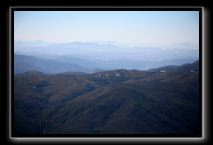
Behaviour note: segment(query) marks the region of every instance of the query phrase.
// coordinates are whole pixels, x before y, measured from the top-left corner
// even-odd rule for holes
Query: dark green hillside
[[[145,71],[119,69],[121,70],[104,71],[92,74],[72,73],[68,73],[49,75],[36,72],[31,72],[15,75],[14,80],[14,105],[15,129],[16,133],[31,134],[55,134],[59,133],[64,134],[108,134],[177,134],[175,135],[188,134],[199,135],[200,131],[199,113],[200,109],[199,103],[199,65],[197,61],[195,63],[178,66],[171,66]]]

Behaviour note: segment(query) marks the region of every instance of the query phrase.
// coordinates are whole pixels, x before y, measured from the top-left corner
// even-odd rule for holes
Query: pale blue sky
[[[77,41],[85,42],[92,41],[114,41],[123,44],[135,46],[139,46],[162,47],[188,44],[196,46],[198,49],[199,39],[199,11],[14,11],[14,37],[15,41],[32,41],[41,40],[49,42],[62,43]]]

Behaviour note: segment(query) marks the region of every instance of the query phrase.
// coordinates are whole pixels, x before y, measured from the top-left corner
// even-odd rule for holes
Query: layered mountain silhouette
[[[59,62],[54,60],[38,58],[37,57],[22,55],[14,55],[14,67],[15,73],[21,73],[34,70],[34,71],[38,71],[51,74],[64,72],[69,71],[83,72],[87,72],[88,70],[85,68],[76,64],[64,62]]]
[[[190,135],[199,136],[201,132],[200,112],[199,79],[199,60],[193,63],[176,66],[168,66],[144,71],[138,70],[128,70],[122,69],[103,71],[90,74],[79,72],[71,72],[55,74],[47,74],[35,71],[30,71],[23,73],[15,74],[14,79],[14,107],[13,120],[14,134],[19,135],[52,134],[155,134]]]
[[[181,65],[187,63],[191,63],[200,58],[198,49],[194,46],[185,45],[179,45],[168,48],[136,46],[123,46],[108,42],[104,43],[92,42],[79,42],[57,43],[51,43],[39,40],[41,41],[14,41],[14,55],[15,73],[21,73],[32,70],[47,73],[60,73],[68,71],[76,72],[80,72],[93,73],[98,71],[96,69],[104,70],[127,69],[133,69],[144,70],[170,65]]]

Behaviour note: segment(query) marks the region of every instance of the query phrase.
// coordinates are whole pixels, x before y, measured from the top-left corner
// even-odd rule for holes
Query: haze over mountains
[[[14,75],[14,124],[15,134],[20,135],[51,134],[153,134],[186,135],[199,136],[201,132],[200,115],[199,76],[199,61],[195,61],[194,63],[177,66],[168,66],[144,71],[136,70],[130,70],[120,69],[108,71],[103,71],[91,74],[83,73],[73,73],[47,74],[41,72],[31,71]]]
[[[12,108],[12,135],[19,137],[52,136],[60,137],[65,136],[110,136],[109,134],[116,136],[142,136],[202,137],[201,115],[201,101],[200,82],[201,78],[199,66],[201,60],[199,60],[200,20],[200,10],[181,11],[155,11],[146,9],[142,10],[130,10],[125,9],[121,11],[83,11],[79,10],[69,11],[14,11],[14,70],[12,82],[13,87]]]
[[[63,44],[51,44],[41,41],[33,42],[15,42],[14,67],[14,122],[15,134],[20,135],[51,134],[157,134],[186,135],[199,136],[201,132],[200,119],[199,72],[199,53],[197,49],[187,48],[168,49],[156,48],[122,47],[111,44],[104,44],[75,42]]]
[[[92,73],[101,70],[126,69],[133,69],[144,70],[163,66],[168,65],[180,65],[186,63],[191,63],[199,58],[199,52],[197,49],[193,49],[188,45],[180,46],[179,44],[177,49],[165,49],[161,48],[141,47],[125,47],[107,43],[81,42],[59,43],[49,43],[42,41],[25,41],[16,41],[14,45],[15,49],[15,73],[20,73],[25,72],[30,70],[34,70],[43,72],[48,73],[56,73],[70,71],[77,72],[82,71],[80,72]]]

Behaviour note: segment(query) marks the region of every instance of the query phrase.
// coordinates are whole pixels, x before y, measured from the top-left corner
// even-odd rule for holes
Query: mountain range
[[[14,57],[14,73],[23,73],[25,72],[35,70],[33,71],[43,72],[49,74],[53,74],[67,72],[79,72],[92,73],[101,71],[106,70],[125,69],[129,70],[133,69],[142,70],[146,70],[151,68],[155,68],[170,65],[181,65],[181,64],[193,62],[194,58],[169,59],[161,60],[158,61],[154,60],[132,60],[125,58],[113,60],[93,60],[85,58],[80,58],[67,55],[63,56],[52,56],[46,57],[25,55],[15,54]]]
[[[80,42],[58,43],[49,43],[42,41],[29,42],[21,41],[15,41],[14,46],[15,57],[14,62],[15,65],[15,72],[19,73],[28,71],[33,69],[37,71],[48,73],[61,73],[67,71],[93,73],[97,70],[106,70],[125,69],[129,70],[133,69],[144,70],[160,67],[168,65],[181,65],[187,63],[191,63],[200,58],[198,49],[186,46],[186,48],[182,46],[177,45],[177,48],[165,48],[143,47],[129,47],[121,46],[109,43]],[[37,60],[35,63],[35,58]],[[51,64],[55,63],[55,65]],[[70,66],[69,68],[68,63]]]
[[[135,134],[180,135],[199,136],[201,132],[201,124],[199,84],[199,60],[194,62],[181,65],[164,66],[157,68],[145,70],[139,70],[135,69],[129,70],[124,69],[104,70],[92,73],[80,72],[69,72],[53,74],[48,74],[36,71],[28,71],[21,73],[14,74],[14,96],[13,100],[14,104],[13,117],[14,133],[21,136],[28,135],[44,134],[48,135],[53,134]]]
[[[34,70],[34,71],[38,71],[51,74],[65,72],[69,71],[82,72],[88,72],[89,70],[76,64],[63,62],[53,60],[49,59],[37,58],[37,57],[22,55],[14,55],[14,73],[21,73]]]

